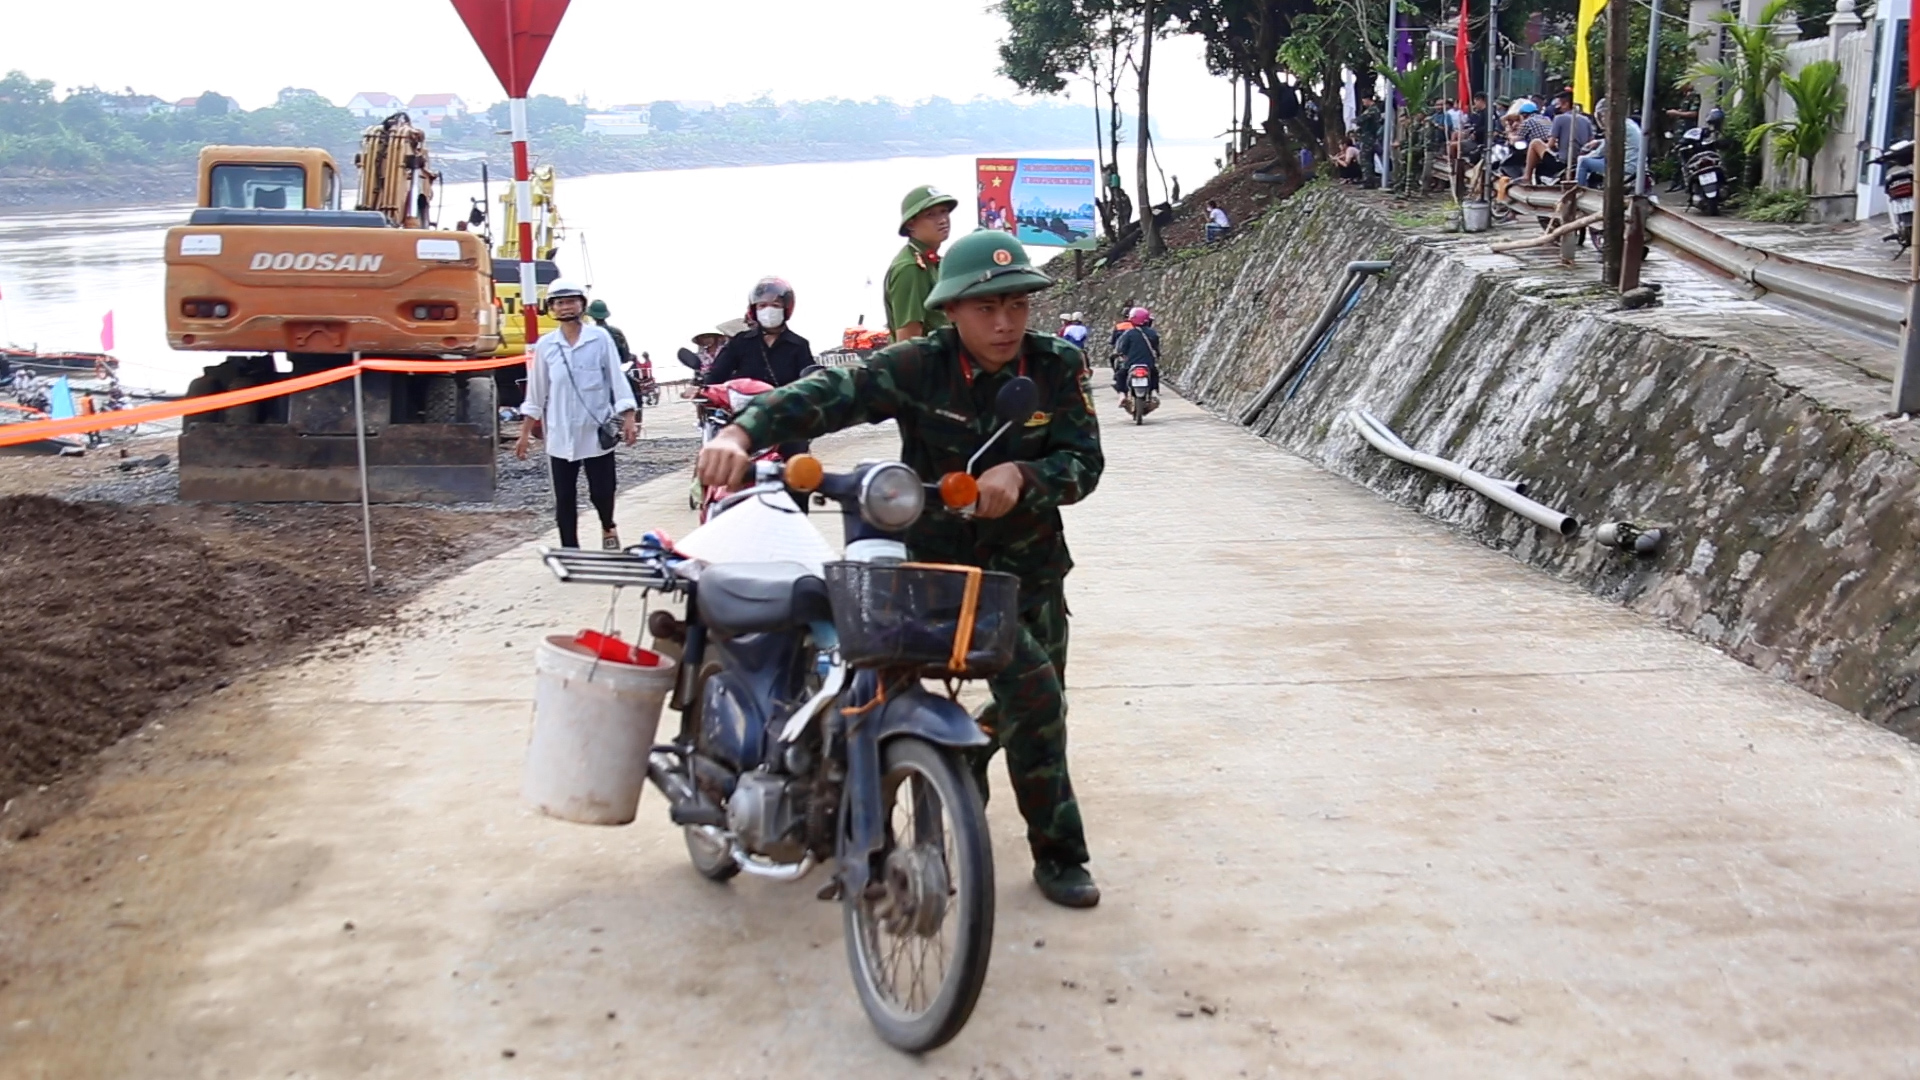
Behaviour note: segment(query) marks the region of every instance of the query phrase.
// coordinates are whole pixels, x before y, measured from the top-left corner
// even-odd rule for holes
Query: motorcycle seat
[[[764,563],[720,563],[702,570],[696,592],[699,615],[710,631],[723,638],[790,629],[815,620],[832,620],[831,607],[825,582],[796,562],[772,562]]]

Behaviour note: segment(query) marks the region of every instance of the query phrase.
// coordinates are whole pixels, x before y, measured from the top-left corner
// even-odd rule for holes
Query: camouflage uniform
[[[1063,676],[1068,642],[1063,580],[1072,567],[1058,508],[1090,495],[1105,465],[1080,351],[1062,339],[1029,331],[1020,358],[991,374],[964,357],[955,331],[950,327],[880,351],[865,366],[824,370],[758,398],[735,422],[758,448],[788,440],[811,439],[861,423],[895,419],[902,434],[901,460],[929,480],[960,469],[995,428],[992,409],[998,389],[1012,377],[1024,373],[1040,387],[1039,405],[1031,420],[1016,427],[981,459],[981,470],[1005,461],[1017,462],[1026,479],[1015,509],[997,520],[969,519],[930,510],[907,532],[906,541],[917,559],[973,565],[1020,578],[1022,632],[1011,665],[988,682],[995,702],[981,716],[997,743],[973,763],[982,780],[993,750],[1005,747],[1011,779],[1036,860],[1079,865],[1089,858],[1067,766]]]

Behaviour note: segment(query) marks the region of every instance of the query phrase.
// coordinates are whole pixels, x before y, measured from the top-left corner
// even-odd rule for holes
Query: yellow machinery
[[[494,249],[493,271],[495,292],[501,303],[503,318],[498,356],[522,355],[526,346],[521,304],[519,270],[518,219],[513,190],[509,187],[499,198],[498,243]],[[533,222],[535,272],[540,294],[536,299],[537,331],[544,336],[554,325],[543,313],[545,286],[560,275],[554,259],[566,231],[554,199],[555,175],[552,165],[542,165],[531,170],[530,186],[535,218]]]
[[[168,230],[165,252],[168,335],[175,349],[248,351],[209,367],[188,389],[191,396],[249,387],[347,364],[354,354],[433,360],[494,356],[500,344],[492,259],[480,235],[432,228],[433,174],[423,135],[402,112],[365,131],[357,160],[361,179],[356,209],[342,210],[339,168],[324,150],[305,148],[207,146],[200,155],[199,200],[187,224]],[[359,498],[354,382],[345,382],[189,418],[178,443],[182,498],[215,501],[351,501]],[[368,373],[363,378],[369,484],[375,501],[489,500],[494,487],[497,420],[495,381],[489,373]]]

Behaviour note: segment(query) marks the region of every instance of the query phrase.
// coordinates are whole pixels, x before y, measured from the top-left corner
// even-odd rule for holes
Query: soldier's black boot
[[[1074,908],[1089,908],[1097,905],[1100,899],[1100,890],[1083,864],[1040,861],[1035,864],[1034,879],[1044,897],[1059,905]]]

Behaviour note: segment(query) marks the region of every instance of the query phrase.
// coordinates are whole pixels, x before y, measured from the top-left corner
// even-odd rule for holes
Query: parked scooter
[[[1680,179],[1687,193],[1689,206],[1698,210],[1705,216],[1717,216],[1726,195],[1729,181],[1720,150],[1724,113],[1717,107],[1709,112],[1705,125],[1687,129],[1677,141],[1673,153],[1680,166]]]
[[[663,609],[647,620],[657,650],[677,655],[679,678],[667,705],[681,715],[679,734],[649,754],[648,779],[666,796],[696,871],[716,882],[749,875],[796,882],[822,861],[833,860],[836,876],[818,896],[841,901],[848,958],[863,1007],[884,1041],[907,1052],[925,1052],[953,1039],[969,1018],[987,974],[994,920],[994,874],[983,803],[964,755],[990,741],[963,706],[927,690],[922,680],[984,678],[1009,664],[1019,630],[1017,577],[910,561],[902,538],[935,492],[945,513],[970,514],[979,492],[973,472],[985,450],[1031,414],[1039,397],[1032,381],[1018,377],[1001,390],[994,411],[1002,423],[962,471],[929,485],[901,462],[866,463],[848,473],[827,473],[811,455],[754,464],[754,485],[719,502],[715,516],[796,514],[790,495],[840,506],[847,540],[845,559],[826,563],[821,577],[799,563],[691,562],[650,534],[647,542],[619,553],[544,549],[544,560],[562,581],[630,586],[685,599],[685,618]]]
[[[1913,141],[1900,140],[1866,163],[1883,167],[1881,185],[1888,201],[1888,220],[1894,231],[1882,239],[1897,242],[1900,253],[1904,253],[1912,243],[1912,231],[1914,202]]]

